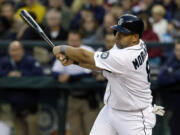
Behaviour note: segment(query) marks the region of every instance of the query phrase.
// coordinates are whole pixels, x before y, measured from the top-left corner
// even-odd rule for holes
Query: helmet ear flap
[[[114,30],[113,33],[115,37],[117,33],[117,30]]]

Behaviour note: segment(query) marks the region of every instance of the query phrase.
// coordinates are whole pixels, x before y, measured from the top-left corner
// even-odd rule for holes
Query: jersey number
[[[148,59],[146,63],[146,66],[147,76],[148,74],[147,79],[149,83],[150,81],[150,69]]]

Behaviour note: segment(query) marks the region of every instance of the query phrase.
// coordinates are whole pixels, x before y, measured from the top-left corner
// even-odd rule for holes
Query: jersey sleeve
[[[123,72],[125,72],[124,66],[125,64],[122,54],[118,54],[117,52],[113,51],[108,51],[104,52],[95,52],[94,57],[96,67],[103,69],[107,71],[112,72],[123,74]]]
[[[52,68],[52,72],[56,72],[60,73],[64,72],[64,68],[60,61],[58,60],[57,59],[54,63],[54,64]]]

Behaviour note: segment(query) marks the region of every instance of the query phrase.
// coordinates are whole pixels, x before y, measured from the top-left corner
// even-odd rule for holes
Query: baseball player
[[[75,48],[67,46],[57,46],[53,48],[53,52],[56,56],[62,63],[65,66],[74,63],[82,67],[95,70],[101,70],[108,81],[104,98],[105,105],[100,112],[91,130],[90,135],[152,135],[152,129],[155,125],[156,120],[155,113],[158,114],[163,115],[164,111],[162,107],[152,107],[152,99],[150,87],[150,72],[149,68],[148,59],[147,49],[145,43],[141,39],[142,34],[144,29],[144,25],[141,19],[133,15],[125,14],[119,18],[117,25],[112,26],[116,40],[116,42],[112,49],[108,51],[104,52],[91,52],[81,48]]]

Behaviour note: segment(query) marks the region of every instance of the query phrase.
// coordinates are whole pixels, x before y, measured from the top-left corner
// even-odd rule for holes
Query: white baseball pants
[[[154,113],[152,112],[153,108],[154,107],[149,107],[145,109],[144,110],[131,112],[125,111],[116,110],[111,108],[106,105],[105,105],[100,112],[91,130],[90,135],[152,135],[152,129],[155,125],[156,121],[156,117]]]

